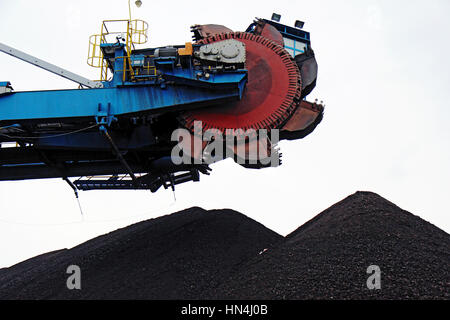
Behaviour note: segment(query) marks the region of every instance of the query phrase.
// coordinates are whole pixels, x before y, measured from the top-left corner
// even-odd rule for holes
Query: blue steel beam
[[[59,119],[82,118],[104,116],[116,116],[131,115],[140,113],[159,112],[165,108],[171,107],[175,110],[179,107],[200,106],[213,104],[232,99],[239,99],[246,80],[246,74],[236,74],[234,80],[235,87],[221,90],[209,88],[204,88],[185,86],[173,86],[169,85],[164,89],[154,85],[146,86],[127,86],[110,88],[42,91],[16,92],[0,96],[0,124],[28,121],[50,119],[54,120]]]

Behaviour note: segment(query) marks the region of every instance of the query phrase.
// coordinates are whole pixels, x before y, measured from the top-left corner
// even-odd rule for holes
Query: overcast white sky
[[[195,206],[206,208],[231,208],[241,212],[279,233],[285,235],[331,205],[357,190],[373,191],[450,233],[450,147],[449,105],[450,95],[450,19],[450,0],[412,1],[355,1],[228,1],[219,3],[208,1],[157,1],[143,0],[142,8],[133,7],[133,18],[142,18],[150,24],[148,47],[183,43],[191,40],[190,25],[213,23],[226,25],[234,30],[245,30],[255,17],[270,18],[272,12],[281,13],[283,23],[291,25],[297,19],[305,21],[305,29],[311,32],[312,43],[319,65],[318,85],[309,98],[324,100],[326,107],[324,120],[312,134],[303,140],[280,143],[283,159],[282,167],[262,170],[246,170],[228,160],[214,165],[211,177],[203,176],[200,183],[187,183],[176,188],[176,202],[171,191],[161,190],[154,194],[143,191],[94,191],[81,193],[80,199],[85,215],[83,220],[71,189],[62,180],[45,180],[10,182],[0,182],[0,268],[47,251],[73,246],[96,236],[136,222]],[[92,79],[98,79],[98,70],[86,65],[89,35],[99,32],[101,20],[128,18],[127,0],[78,1],[10,1],[0,0],[1,42]],[[16,91],[44,89],[75,88],[73,83],[8,56],[0,53],[0,81],[10,81]]]

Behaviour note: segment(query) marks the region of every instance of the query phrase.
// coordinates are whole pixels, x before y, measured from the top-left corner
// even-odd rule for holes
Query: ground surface
[[[416,216],[403,210],[376,194],[368,192],[357,192],[329,208],[284,238],[241,214],[231,210],[205,210],[195,207],[170,215],[142,222],[97,238],[71,249],[52,252],[28,260],[11,267],[0,270],[0,299],[188,299],[384,299],[450,299],[450,235]],[[79,265],[82,273],[82,290],[68,290],[66,286],[66,268],[70,265]],[[365,284],[369,275],[366,271],[369,265],[378,265],[381,271],[381,290],[369,290]]]

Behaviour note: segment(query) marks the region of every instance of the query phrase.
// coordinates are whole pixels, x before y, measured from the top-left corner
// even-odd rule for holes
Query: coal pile
[[[204,297],[204,292],[218,286],[220,280],[232,272],[233,268],[256,255],[262,250],[282,240],[281,236],[239,213],[231,210],[212,210],[208,211],[195,207],[180,212],[139,223],[96,238],[69,250],[63,250],[33,258],[0,272],[0,299],[181,299],[196,299]],[[68,290],[66,286],[67,277],[66,270],[69,265],[77,265],[81,268],[82,290]]]
[[[251,299],[445,299],[450,298],[450,236],[442,230],[402,209],[376,194],[369,192],[357,192],[329,208],[293,232],[278,246],[253,259],[243,266],[210,295],[214,298]],[[368,290],[367,280],[374,272],[367,274],[367,268],[372,265],[378,266],[381,272],[380,279],[381,289]]]
[[[371,192],[357,192],[329,208],[284,238],[255,221],[233,210],[204,210],[196,207],[166,216],[138,223],[97,238],[71,249],[52,252],[25,261],[9,268],[0,269],[0,299],[258,299],[450,299],[450,235]],[[69,265],[79,265],[82,271],[82,290],[68,290],[66,286],[66,270]],[[381,289],[369,290],[366,284],[369,276],[366,271],[370,265],[377,265],[381,271],[380,279]]]

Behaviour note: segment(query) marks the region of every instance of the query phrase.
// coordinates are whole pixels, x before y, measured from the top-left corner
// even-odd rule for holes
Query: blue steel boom
[[[293,97],[289,114],[277,123],[285,139],[301,138],[311,132],[321,120],[323,107],[315,103],[307,103],[303,98],[314,88],[317,68],[307,32],[259,18],[243,33],[231,33],[228,28],[216,25],[193,26],[195,44],[189,42],[184,45],[154,48],[136,49],[134,45],[142,42],[139,37],[146,36],[146,24],[142,21],[142,29],[137,28],[139,20],[127,21],[126,37],[108,32],[107,24],[118,21],[104,21],[101,34],[92,37],[88,63],[101,68],[101,81],[91,81],[9,47],[0,44],[2,51],[79,83],[79,89],[15,92],[9,82],[0,82],[0,181],[48,178],[64,178],[75,190],[112,189],[148,189],[154,192],[162,186],[167,188],[186,181],[198,181],[200,173],[209,174],[210,168],[205,163],[174,165],[170,158],[172,148],[176,143],[171,140],[171,132],[180,127],[190,128],[188,118],[206,110],[231,110],[244,100],[252,107],[256,107],[245,95],[251,96],[252,88],[248,83],[253,71],[247,68],[251,61],[253,42],[265,43],[268,52],[284,59],[291,54],[284,64],[295,66],[301,85]],[[71,183],[68,177],[81,177]],[[218,115],[217,120],[223,119],[225,115]]]

